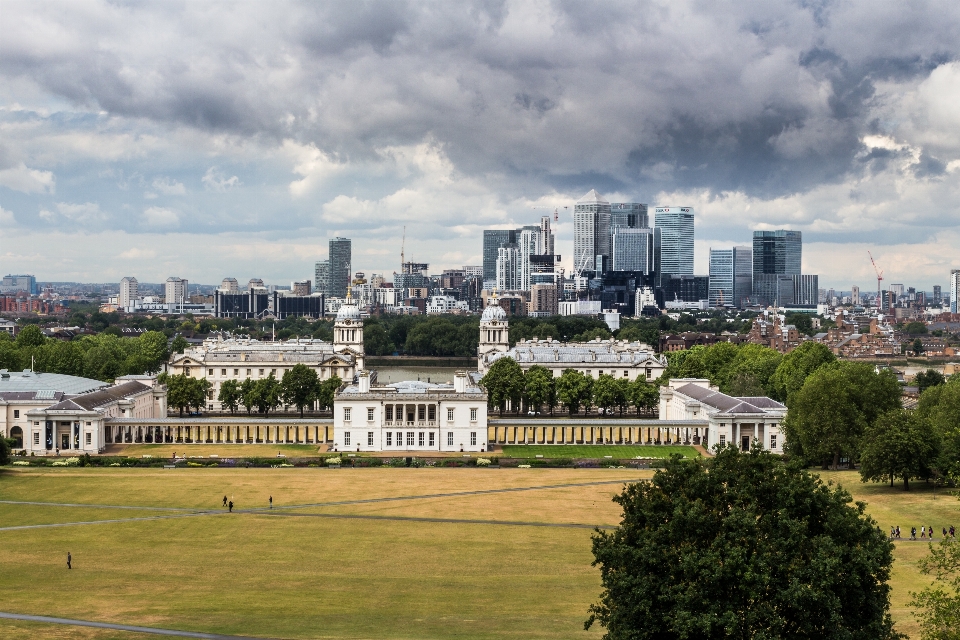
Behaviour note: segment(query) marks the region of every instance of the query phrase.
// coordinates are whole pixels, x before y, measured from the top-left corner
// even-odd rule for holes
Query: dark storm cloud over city
[[[333,234],[354,237],[355,266],[375,271],[397,269],[401,228],[407,225],[408,253],[439,267],[477,263],[482,228],[531,223],[551,207],[569,205],[592,187],[611,199],[696,207],[698,271],[704,271],[706,248],[748,243],[752,229],[785,227],[804,231],[806,270],[868,283],[866,248],[921,286],[943,274],[960,242],[960,10],[956,2],[495,2],[418,4],[398,2],[289,3],[31,3],[3,0],[0,27],[0,220],[3,230],[2,269],[35,270],[40,278],[111,280],[130,271],[164,277],[175,271],[196,281],[253,276],[252,250],[262,278],[305,277]],[[572,224],[561,208],[558,251],[572,240]]]

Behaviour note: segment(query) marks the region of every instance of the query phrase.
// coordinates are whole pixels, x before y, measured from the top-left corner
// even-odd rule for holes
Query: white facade
[[[733,397],[722,393],[706,379],[674,379],[660,391],[659,418],[663,420],[706,420],[705,433],[698,433],[696,443],[711,449],[716,445],[727,446],[733,444],[745,452],[750,449],[754,441],[759,442],[763,448],[775,453],[783,453],[784,437],[781,426],[788,409],[782,404],[767,397]]]
[[[428,300],[426,311],[427,314],[437,314],[450,313],[454,311],[469,311],[469,303],[457,301],[453,296],[437,296],[431,296]]]
[[[339,451],[456,452],[484,452],[487,446],[487,393],[465,372],[457,372],[453,384],[435,384],[411,381],[372,387],[367,372],[360,372],[358,384],[345,386],[337,394],[334,406],[334,449]]]
[[[118,299],[117,303],[119,308],[129,312],[133,311],[139,297],[138,290],[138,280],[134,277],[125,277],[120,280]]]
[[[182,306],[189,301],[189,287],[188,280],[177,277],[169,277],[165,283],[165,303],[171,311]]]
[[[952,313],[956,313],[960,312],[960,300],[957,299],[960,297],[960,269],[953,269],[950,274],[950,309]]]
[[[643,287],[636,290],[635,309],[635,315],[639,318],[642,314],[643,307],[657,307],[656,299],[653,289],[650,287]]]

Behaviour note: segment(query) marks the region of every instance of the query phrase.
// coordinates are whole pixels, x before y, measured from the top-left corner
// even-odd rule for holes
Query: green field
[[[599,576],[590,563],[590,528],[530,526],[534,523],[612,525],[619,521],[619,509],[609,500],[626,481],[651,477],[652,471],[596,469],[170,469],[86,468],[19,468],[0,471],[0,500],[82,504],[91,506],[0,504],[0,591],[5,611],[216,633],[283,638],[597,638],[602,630],[582,631],[587,606],[599,595]],[[960,524],[957,499],[919,487],[910,492],[859,483],[856,473],[843,472],[823,475],[846,485],[883,527]],[[893,612],[901,631],[917,634],[906,601],[927,580],[917,572],[916,561],[926,553],[926,544],[900,542],[895,553]],[[137,638],[132,633],[0,620],[0,637],[65,638]],[[15,526],[120,519],[124,521],[37,529],[4,529]],[[238,511],[228,515],[220,506],[224,494],[236,503]],[[63,564],[68,549],[73,555],[75,569],[68,573]],[[266,509],[268,495],[274,495],[274,511]],[[607,481],[611,484],[573,485]]]
[[[674,454],[678,454],[690,458],[701,455],[693,447],[683,446],[606,445],[503,445],[501,457],[524,458],[534,458],[539,455],[545,458],[566,459],[574,458],[597,459],[602,459],[609,456],[615,459],[630,459],[639,457],[648,458],[667,458]]]

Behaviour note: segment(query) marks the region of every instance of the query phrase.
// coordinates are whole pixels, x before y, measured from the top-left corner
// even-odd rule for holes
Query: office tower
[[[315,267],[314,290],[319,293],[327,293],[327,286],[329,275],[329,259],[315,262]]]
[[[605,256],[609,258],[610,252],[610,204],[599,195],[595,190],[591,190],[576,203],[574,213],[574,269],[576,273],[582,270],[595,270],[596,256]]]
[[[860,291],[858,286],[852,286],[851,293],[851,301],[853,305],[858,306],[861,304]]]
[[[33,295],[38,295],[39,291],[35,276],[31,275],[5,275],[0,283],[0,291],[8,293],[15,293],[19,291],[23,291]]]
[[[551,220],[550,216],[542,216],[540,223],[540,243],[538,255],[553,255],[555,252],[555,236],[552,231],[551,226]]]
[[[132,311],[136,301],[139,297],[138,292],[138,280],[134,277],[125,277],[121,279],[119,287],[118,306],[120,309]]]
[[[648,204],[634,203],[610,203],[611,219],[610,223],[611,231],[614,227],[643,228],[649,227],[648,208]]]
[[[902,284],[891,284],[888,290],[898,298],[904,295],[905,291],[905,286]]]
[[[165,303],[168,307],[171,305],[181,305],[188,301],[189,293],[189,289],[188,280],[177,277],[169,277],[165,283]]]
[[[793,300],[791,304],[801,306],[814,306],[818,303],[819,295],[819,290],[818,275],[792,275],[793,287]]]
[[[639,271],[650,275],[656,271],[655,248],[655,229],[646,228],[613,227],[611,239],[612,265],[612,271]]]
[[[294,296],[311,296],[311,280],[305,280],[303,281],[296,281],[291,284],[291,291]]]
[[[515,243],[508,243],[498,248],[498,256],[496,266],[496,288],[502,291],[512,291],[519,290],[519,277],[520,273],[519,264],[520,259],[519,250]]]
[[[714,307],[733,305],[734,295],[734,249],[715,249],[711,248],[709,252],[709,306]]]
[[[940,285],[933,285],[933,305],[940,305],[942,302],[942,289]]]
[[[239,287],[238,282],[235,278],[227,277],[222,280],[219,290],[220,290],[226,293],[239,293]]]
[[[655,208],[655,227],[661,230],[660,268],[661,276],[668,274],[675,275],[693,275],[694,269],[694,212],[692,207],[665,206]]]
[[[329,240],[329,256],[328,279],[326,294],[332,297],[345,297],[351,277],[351,239],[337,237]]]
[[[498,249],[507,243],[517,243],[517,234],[516,230],[508,229],[510,230],[484,230],[483,235],[483,279],[486,281],[495,281],[497,277],[496,273],[498,254]]]
[[[753,292],[752,280],[753,270],[753,255],[752,248],[747,246],[733,246],[734,256],[734,298],[733,302],[734,306],[742,308],[746,302],[748,302]]]
[[[960,309],[960,305],[958,305],[958,295],[960,295],[960,269],[952,269],[950,275],[950,305],[951,313],[957,313]]]
[[[777,230],[775,231],[755,231],[753,235],[753,285],[755,302],[762,305],[781,304],[794,304],[792,291],[787,295],[788,286],[792,290],[792,280],[789,285],[781,283],[777,276],[801,275],[802,235],[800,231]]]
[[[478,265],[474,266],[470,265],[464,265],[463,268],[464,277],[467,279],[474,278],[484,278],[484,273],[483,266]]]

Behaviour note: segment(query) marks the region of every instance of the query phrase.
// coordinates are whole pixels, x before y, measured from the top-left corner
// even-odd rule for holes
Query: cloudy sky
[[[875,286],[868,248],[892,281],[928,289],[960,266],[960,5],[955,1],[795,1],[443,2],[58,2],[0,0],[0,271],[35,273],[40,280],[115,281],[127,274],[155,283],[172,274],[209,284],[228,276],[279,283],[312,276],[313,261],[326,257],[328,238],[340,235],[354,239],[354,270],[389,273],[399,268],[401,230],[406,225],[406,255],[438,269],[480,263],[481,229],[529,224],[560,206],[558,253],[572,254],[572,203],[593,187],[610,199],[696,207],[697,273],[706,272],[708,248],[750,243],[751,230],[785,228],[804,231],[804,272],[821,274],[821,286]]]

